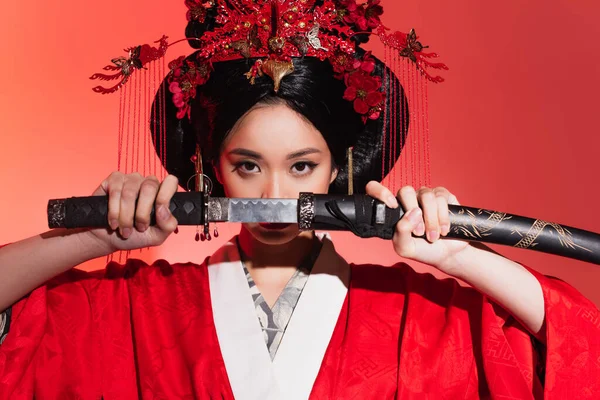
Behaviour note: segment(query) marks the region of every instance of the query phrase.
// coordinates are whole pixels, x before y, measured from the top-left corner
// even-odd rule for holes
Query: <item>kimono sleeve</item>
[[[90,286],[91,276],[82,271],[71,270],[32,292],[12,306],[11,313],[10,330],[0,348],[0,399],[31,399],[40,393],[38,389],[40,382],[52,382],[48,387],[62,388],[68,392],[58,393],[43,392],[51,398],[72,398],[77,395],[81,398],[99,398],[99,382],[94,378],[101,375],[93,371],[98,368],[98,347],[94,345],[93,319],[90,296]],[[73,387],[73,382],[77,382],[77,387]]]
[[[439,280],[429,274],[418,274],[406,267],[402,277],[405,288],[399,371],[399,385],[408,393],[433,393],[437,396],[460,396],[466,399],[486,398],[553,399],[600,399],[600,314],[593,304],[570,285],[557,279],[544,276],[528,268],[538,280],[543,290],[545,307],[544,340],[539,340],[526,330],[520,322],[501,306],[472,288],[462,287],[453,279]]]
[[[600,398],[600,313],[595,305],[571,286],[561,280],[543,275],[533,270],[528,268],[541,284],[543,290],[545,306],[545,351],[544,398],[551,399],[585,399]]]
[[[490,396],[495,397],[518,393],[523,397],[528,391],[533,398],[556,399],[593,399],[600,398],[600,316],[596,307],[575,289],[563,281],[543,275],[530,268],[526,267],[539,281],[543,291],[545,312],[544,333],[545,343],[535,339],[518,321],[502,308],[484,296],[481,317],[481,357],[479,361],[486,379]]]

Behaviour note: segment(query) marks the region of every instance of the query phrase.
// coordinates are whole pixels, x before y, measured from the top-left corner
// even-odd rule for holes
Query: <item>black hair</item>
[[[255,60],[239,60],[216,64],[208,82],[199,88],[196,97],[191,104],[192,124],[198,142],[206,154],[206,161],[213,162],[218,158],[223,142],[238,120],[257,104],[283,104],[299,114],[313,125],[323,136],[331,152],[334,166],[344,165],[347,148],[353,145],[364,127],[359,114],[354,112],[352,103],[343,99],[345,88],[344,82],[333,77],[333,71],[330,64],[314,58],[294,59],[294,72],[282,79],[278,93],[274,92],[272,79],[266,76],[258,77],[253,86],[244,75]]]
[[[314,125],[323,136],[332,155],[334,165],[338,168],[337,177],[330,187],[329,193],[341,194],[347,192],[348,176],[346,157],[348,148],[353,147],[353,162],[354,187],[360,193],[370,179],[382,179],[382,165],[393,165],[405,141],[408,125],[408,118],[402,118],[404,124],[398,123],[396,135],[388,135],[396,138],[395,154],[382,152],[382,132],[390,129],[384,117],[364,123],[353,107],[353,103],[343,98],[346,87],[343,80],[337,79],[329,62],[309,57],[293,59],[295,71],[283,78],[278,93],[274,92],[272,79],[266,76],[258,77],[252,86],[245,75],[256,60],[244,59],[214,63],[210,78],[204,85],[197,87],[197,93],[191,104],[191,118],[176,119],[175,115],[177,111],[173,103],[165,81],[160,90],[166,92],[166,118],[167,142],[166,167],[169,172],[179,177],[181,187],[193,189],[193,185],[188,187],[187,181],[194,173],[193,163],[189,161],[195,152],[196,144],[201,145],[204,171],[214,183],[212,195],[217,196],[225,194],[214,176],[213,168],[218,160],[222,144],[238,120],[259,103],[283,103]],[[401,109],[408,110],[404,93],[395,76],[389,73],[383,74],[383,64],[376,59],[376,73],[388,80],[393,80],[404,103]],[[391,87],[391,82],[384,82],[384,87]],[[388,142],[385,148],[391,148]]]
[[[195,153],[196,144],[201,145],[204,173],[210,177],[214,185],[212,196],[219,196],[225,194],[215,178],[213,168],[218,160],[222,144],[239,119],[258,104],[284,104],[310,122],[323,136],[331,152],[334,166],[338,168],[337,177],[330,187],[329,193],[344,194],[348,189],[347,149],[353,146],[353,165],[354,187],[360,193],[370,179],[381,180],[396,160],[404,144],[408,128],[408,106],[404,92],[397,78],[388,70],[384,73],[385,65],[375,57],[375,75],[383,77],[383,88],[396,88],[393,92],[403,114],[399,119],[404,122],[391,127],[385,114],[390,112],[390,90],[387,91],[387,105],[380,118],[363,122],[361,116],[353,109],[353,103],[343,98],[346,87],[344,81],[335,77],[333,69],[329,62],[310,57],[293,58],[294,72],[282,79],[279,91],[275,94],[273,80],[268,76],[257,77],[254,84],[250,83],[245,75],[257,59],[240,59],[214,63],[210,77],[206,83],[197,87],[197,93],[191,104],[191,118],[176,119],[176,110],[165,79],[156,97],[152,111],[162,109],[156,106],[156,101],[164,97],[166,144],[166,154],[161,157],[169,173],[177,176],[182,187],[193,190],[194,166],[190,159]],[[207,31],[214,29],[216,12],[209,8],[204,22],[190,21],[186,29],[186,37],[199,38]],[[382,133],[396,140],[394,147],[388,142],[385,147],[396,151],[383,152]],[[163,129],[153,112],[153,130]],[[357,46],[358,57],[364,56],[364,50]],[[190,39],[190,46],[197,48],[198,42]],[[158,153],[162,154],[159,141],[155,140]],[[195,61],[197,52],[187,57]],[[156,131],[153,137],[158,140],[160,131]]]

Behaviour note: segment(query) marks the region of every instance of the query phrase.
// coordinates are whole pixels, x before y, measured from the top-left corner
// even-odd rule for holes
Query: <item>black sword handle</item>
[[[554,254],[593,263],[600,264],[600,234],[550,222],[501,212],[472,207],[449,205],[450,217],[450,231],[446,238],[474,241],[504,245]],[[388,208],[381,202],[365,195],[342,196],[322,195],[316,194],[304,202],[314,202],[314,214],[311,229],[322,230],[348,230],[363,238],[376,237],[390,240],[393,235],[396,224],[405,213],[400,207],[394,209]],[[301,195],[300,210],[303,203]],[[301,214],[299,221],[302,225]]]
[[[73,197],[65,199],[53,199],[48,202],[48,224],[50,228],[91,228],[108,227],[107,215],[108,211],[108,196],[90,196],[86,197]],[[208,220],[208,209],[205,205],[208,201],[208,197],[202,192],[176,192],[171,200],[169,209],[181,225],[204,225]],[[154,206],[151,212],[151,226],[156,223]]]

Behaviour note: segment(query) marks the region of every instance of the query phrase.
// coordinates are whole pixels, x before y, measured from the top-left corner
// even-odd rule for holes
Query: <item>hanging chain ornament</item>
[[[194,163],[195,173],[187,182],[187,187],[188,191],[196,191],[204,193],[203,197],[205,214],[208,212],[208,199],[212,193],[213,184],[210,178],[204,174],[203,167],[201,149],[199,145],[196,145],[196,152],[190,161]],[[210,229],[208,215],[205,215],[203,219],[204,223],[203,228],[203,232],[199,232],[199,225],[196,226],[196,230],[195,241],[203,241],[208,240],[209,242],[212,238],[210,233]],[[214,236],[218,238],[218,231],[215,225]],[[190,185],[193,178],[195,185],[192,189]]]

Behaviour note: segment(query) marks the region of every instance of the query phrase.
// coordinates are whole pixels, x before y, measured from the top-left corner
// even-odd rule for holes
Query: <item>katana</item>
[[[210,222],[265,223],[284,223],[297,224],[300,230],[350,231],[362,238],[378,237],[392,240],[396,224],[404,214],[404,210],[400,207],[394,209],[367,195],[337,195],[301,193],[298,199],[231,198],[223,197],[212,197],[202,192],[177,192],[170,202],[170,210],[180,225],[201,225],[208,234]],[[597,264],[600,264],[600,234],[541,220],[468,206],[449,205],[450,221],[450,233],[441,239],[447,238],[498,244],[550,253]],[[48,204],[48,223],[50,228],[88,228],[109,227],[107,216],[108,210],[108,196],[90,196],[50,200]],[[152,209],[151,224],[155,224],[155,215]]]

